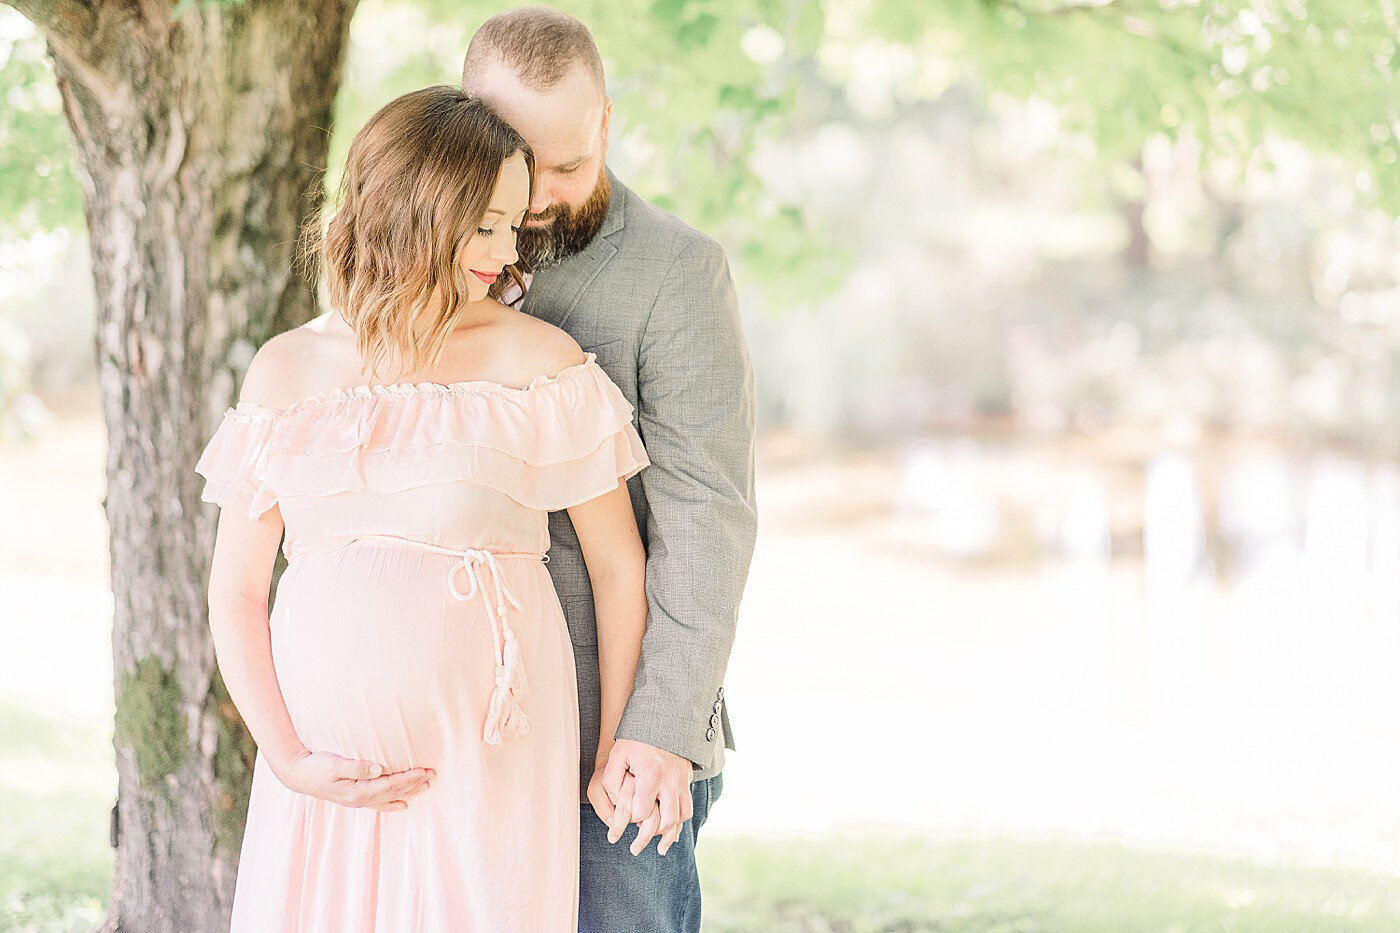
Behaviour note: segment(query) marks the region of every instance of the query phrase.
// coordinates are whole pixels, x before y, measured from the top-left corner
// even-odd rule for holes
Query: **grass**
[[[34,933],[62,933],[91,930],[103,917],[112,866],[112,853],[108,843],[109,812],[116,792],[110,729],[43,713],[7,700],[0,700],[0,930]]]
[[[711,837],[701,845],[701,866],[706,892],[706,930],[715,933],[914,933],[1122,933],[1126,931],[1276,931],[1280,933],[1400,930],[1400,879],[1358,871],[1265,865],[1200,853],[1152,850],[1111,843],[1047,837],[947,837],[862,833],[800,838]]]
[[[866,832],[807,837],[707,836],[701,847],[707,933],[1103,933],[1224,931],[1286,933],[1400,931],[1400,879],[1357,871],[1267,865],[1193,852],[1166,851],[1062,838],[936,836]],[[90,931],[103,915],[112,864],[106,836],[113,789],[110,730],[0,701],[0,930],[34,933]]]

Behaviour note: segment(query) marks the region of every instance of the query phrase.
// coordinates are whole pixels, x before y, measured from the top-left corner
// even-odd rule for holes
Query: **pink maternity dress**
[[[232,911],[232,930],[250,933],[499,933],[576,931],[578,886],[578,714],[574,659],[564,617],[543,560],[548,546],[547,513],[605,494],[648,464],[627,400],[589,354],[583,362],[519,388],[483,381],[393,384],[328,391],[283,410],[242,403],[227,411],[195,469],[207,479],[203,498],[253,517],[280,507],[289,566],[280,580],[270,618],[272,653],[280,687],[297,732],[308,748],[381,763],[391,771],[431,766],[437,777],[400,812],[346,807],[287,790],[258,754]]]

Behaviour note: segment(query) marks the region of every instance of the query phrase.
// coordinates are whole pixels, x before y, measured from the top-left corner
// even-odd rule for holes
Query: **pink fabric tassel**
[[[518,642],[513,631],[502,618],[503,640],[503,662],[497,666],[495,686],[491,695],[482,738],[486,744],[498,745],[524,735],[529,731],[531,721],[521,708],[520,699],[528,693],[528,684],[520,657]]]

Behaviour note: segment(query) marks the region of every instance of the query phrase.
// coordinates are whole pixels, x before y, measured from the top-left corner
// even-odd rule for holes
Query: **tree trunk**
[[[106,931],[226,931],[247,804],[253,747],[215,668],[205,597],[216,510],[199,502],[200,481],[191,468],[256,349],[266,338],[315,314],[315,290],[293,268],[298,225],[319,202],[334,101],[355,0],[257,1],[177,4],[172,0],[12,0],[47,36],[83,176],[98,312],[96,348],[108,442],[106,510],[110,526],[119,793],[112,826],[116,860]]]
[[[1133,159],[1131,164],[1135,174],[1142,180],[1142,191],[1133,196],[1123,198],[1120,202],[1121,215],[1128,230],[1128,241],[1120,255],[1121,262],[1128,268],[1136,270],[1145,269],[1151,262],[1151,241],[1145,226],[1145,209],[1149,192],[1149,179],[1144,170],[1144,162],[1140,153]]]

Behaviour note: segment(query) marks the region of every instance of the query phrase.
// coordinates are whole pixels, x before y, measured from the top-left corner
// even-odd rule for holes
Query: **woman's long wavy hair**
[[[516,153],[524,154],[533,189],[535,158],[522,137],[481,102],[452,86],[432,86],[400,96],[375,113],[353,139],[335,203],[308,221],[303,230],[301,256],[307,270],[324,272],[331,305],[340,311],[357,335],[357,348],[372,380],[381,372],[402,374],[424,371],[436,363],[460,309],[471,299],[460,253],[479,226],[491,201],[503,164]],[[518,271],[510,265],[489,291],[494,298],[512,281],[524,288]]]

